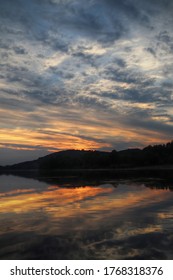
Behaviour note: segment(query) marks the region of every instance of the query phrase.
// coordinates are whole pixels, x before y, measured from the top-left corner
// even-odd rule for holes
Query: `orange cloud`
[[[9,122],[9,127],[2,127],[0,130],[0,147],[5,147],[17,149],[25,149],[22,145],[30,146],[31,147],[26,149],[36,149],[38,147],[52,151],[57,149],[61,150],[68,149],[101,149],[106,147],[111,149],[116,148],[116,142],[126,141],[127,143],[134,142],[143,143],[144,146],[162,142],[169,141],[169,137],[165,140],[166,136],[157,131],[150,131],[146,129],[141,129],[139,134],[139,129],[130,127],[128,125],[120,123],[118,119],[117,120],[107,112],[102,112],[98,115],[99,112],[93,110],[83,111],[74,107],[68,108],[66,114],[62,108],[57,109],[53,106],[50,106],[49,110],[45,107],[40,108],[37,112],[25,112],[21,110],[10,110],[0,109],[0,117],[5,117],[7,122]]]

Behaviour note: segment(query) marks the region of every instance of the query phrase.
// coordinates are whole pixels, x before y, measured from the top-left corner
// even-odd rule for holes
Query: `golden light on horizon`
[[[61,125],[58,130],[56,123],[52,124],[53,129],[41,129],[35,130],[19,128],[11,129],[1,129],[0,138],[0,147],[5,147],[24,150],[26,145],[26,150],[33,150],[39,147],[44,149],[45,148],[51,151],[55,149],[61,150],[70,149],[75,149],[79,150],[83,149],[87,150],[92,149],[102,149],[103,146],[108,148],[113,149],[107,140],[108,139],[112,139],[111,141],[116,143],[116,139],[120,137],[124,136],[124,128],[115,127],[117,128],[105,127],[101,129],[101,125],[94,128],[93,126],[79,126],[77,131],[72,130],[69,123],[65,130],[61,130]],[[152,138],[149,134],[148,136],[148,131],[143,130],[143,134],[139,134],[137,130],[133,129],[134,130],[126,130],[125,133],[126,137],[126,141],[135,141],[137,140],[143,142],[147,145],[161,142],[160,141],[160,137],[161,135],[157,132],[153,132]],[[83,136],[87,134],[87,137]]]
[[[73,106],[69,107],[65,115],[63,108],[58,109],[54,106],[50,106],[48,111],[47,106],[42,106],[37,111],[29,112],[25,112],[21,110],[10,110],[0,109],[0,115],[5,122],[8,118],[10,123],[9,127],[2,127],[0,130],[0,147],[18,150],[30,150],[45,149],[46,151],[53,152],[57,150],[69,150],[67,149],[86,150],[108,150],[117,149],[116,143],[126,142],[131,149],[130,143],[138,142],[143,144],[140,146],[135,145],[135,148],[140,148],[151,144],[163,143],[169,141],[169,137],[167,137],[160,132],[156,130],[151,131],[146,128],[141,129],[137,127],[129,126],[128,121],[126,124],[126,117],[128,120],[128,113],[124,111],[124,123],[122,124],[119,115],[116,120],[116,115],[111,115],[106,111],[98,112],[93,109],[87,110]],[[133,103],[118,101],[114,101],[111,106],[115,106],[115,109],[126,108],[126,110],[132,110],[129,108],[138,108],[142,110],[150,109],[154,109],[155,105],[142,103]],[[165,117],[154,117],[156,122],[157,120],[166,121]]]

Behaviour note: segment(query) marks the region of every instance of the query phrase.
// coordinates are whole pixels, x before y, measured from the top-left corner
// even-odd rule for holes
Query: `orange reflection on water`
[[[164,190],[153,190],[139,186],[140,190],[134,191],[133,186],[127,188],[125,192],[121,191],[121,186],[116,189],[109,185],[106,187],[101,186],[95,187],[89,186],[77,188],[60,188],[56,186],[51,186],[46,190],[41,192],[23,193],[17,190],[15,197],[14,195],[1,198],[0,213],[3,214],[18,215],[20,222],[13,219],[13,228],[17,231],[23,230],[23,225],[25,226],[25,230],[33,229],[40,232],[47,232],[52,233],[63,232],[71,230],[86,230],[90,229],[95,230],[101,227],[107,226],[112,224],[112,221],[115,221],[118,216],[122,215],[124,220],[128,216],[128,212],[132,209],[138,208],[166,200],[169,196],[169,191]],[[25,216],[27,213],[27,221]],[[46,223],[43,217],[46,218]],[[151,227],[149,231],[153,230]]]
[[[98,188],[88,186],[84,187],[76,188],[59,188],[56,186],[52,186],[49,190],[42,192],[37,193],[32,191],[32,193],[26,193],[26,190],[18,190],[6,193],[5,193],[1,199],[0,209],[0,213],[14,212],[19,213],[27,212],[39,209],[45,207],[44,209],[45,211],[54,207],[67,206],[68,204],[72,204],[78,202],[82,200],[96,196],[101,193],[104,194],[112,192],[112,188],[106,188],[96,187]],[[16,194],[15,196],[7,197],[5,196],[11,194],[13,195]],[[24,194],[21,193],[24,192]]]
[[[150,190],[147,188],[142,190],[138,192],[119,193],[114,194],[111,200],[111,195],[107,200],[107,195],[113,192],[115,188],[109,187],[106,188],[102,187],[95,187],[89,186],[77,188],[59,188],[56,186],[51,186],[48,190],[41,192],[36,193],[31,190],[18,190],[10,192],[3,194],[4,197],[1,196],[0,213],[14,212],[19,213],[27,212],[39,209],[40,207],[46,211],[51,211],[53,216],[55,216],[57,211],[53,212],[54,206],[57,210],[57,207],[64,207],[64,212],[66,208],[69,204],[71,208],[77,203],[82,206],[81,209],[85,207],[85,211],[89,210],[92,211],[100,211],[108,209],[126,209],[133,206],[140,204],[141,206],[146,204],[160,201],[165,200],[165,196],[169,196],[169,191],[162,191],[162,196],[160,190]],[[97,196],[101,194],[104,196]]]

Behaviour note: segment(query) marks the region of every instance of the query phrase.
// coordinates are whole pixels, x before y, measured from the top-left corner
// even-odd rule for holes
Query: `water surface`
[[[73,177],[72,183],[65,181],[58,184],[56,178],[49,178],[37,180],[8,175],[0,175],[0,258],[3,259],[173,259],[173,253],[171,249],[173,245],[173,192],[171,191],[172,185],[163,180],[150,178],[130,180],[112,180],[108,179],[101,182],[84,182],[76,184]]]

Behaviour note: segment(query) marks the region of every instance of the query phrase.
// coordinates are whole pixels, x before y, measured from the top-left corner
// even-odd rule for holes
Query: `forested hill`
[[[56,169],[86,169],[109,168],[127,168],[145,166],[169,165],[173,165],[173,141],[167,144],[144,147],[144,149],[129,149],[117,152],[115,149],[111,152],[94,151],[90,150],[89,151],[81,150],[70,150],[62,151],[50,154],[44,157],[35,160],[4,167],[0,167],[2,171],[3,170],[13,169],[14,170],[38,169],[40,170],[45,169],[49,170]]]

